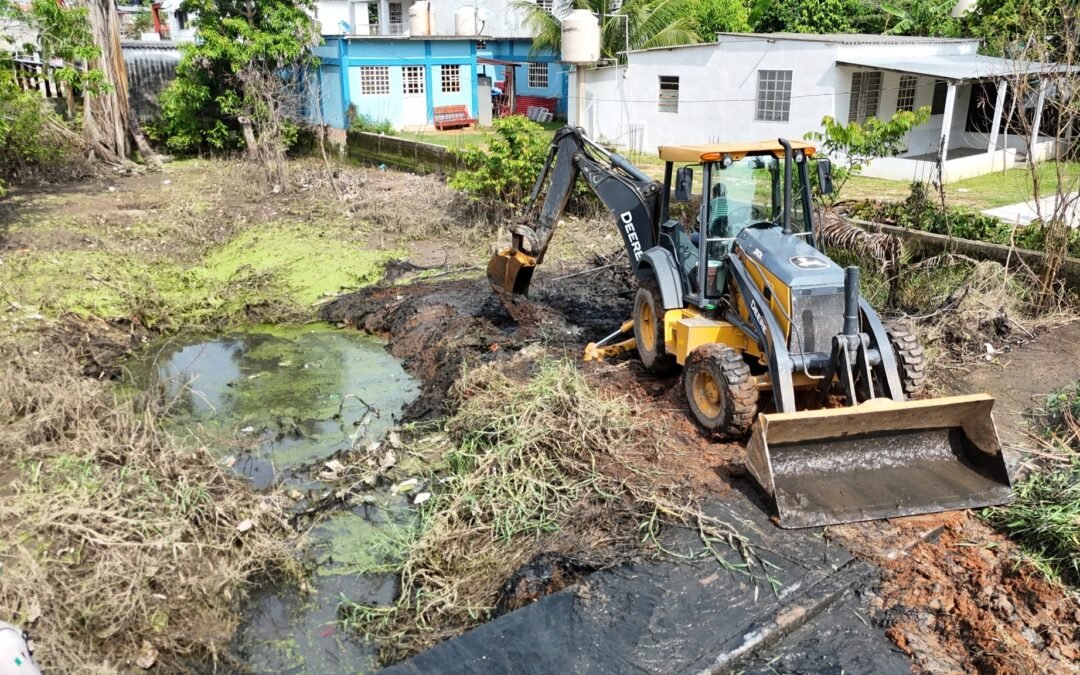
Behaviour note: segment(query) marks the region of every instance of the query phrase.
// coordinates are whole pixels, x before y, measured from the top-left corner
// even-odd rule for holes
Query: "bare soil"
[[[1074,594],[1046,580],[1024,562],[1018,547],[967,511],[830,528],[827,534],[883,569],[883,580],[874,602],[890,636],[921,672],[1077,672],[1076,660],[1080,655],[1080,607]],[[392,351],[424,380],[424,395],[411,413],[422,416],[443,414],[445,395],[463,364],[498,361],[538,347],[579,360],[583,345],[606,335],[630,315],[632,282],[622,273],[604,273],[558,281],[556,273],[540,270],[528,309],[502,306],[482,279],[366,289],[325,307],[324,317],[388,336]],[[634,358],[610,363],[582,365],[593,383],[652,403],[650,418],[671,431],[682,451],[662,463],[694,489],[720,493],[744,485],[743,445],[717,443],[705,436],[688,417],[680,378],[657,378],[644,373]],[[998,397],[997,421],[1007,446],[1021,446],[1025,437],[1024,413],[1050,391],[1080,378],[1080,323],[1054,328],[991,363],[978,366],[947,385],[954,391],[988,391]]]

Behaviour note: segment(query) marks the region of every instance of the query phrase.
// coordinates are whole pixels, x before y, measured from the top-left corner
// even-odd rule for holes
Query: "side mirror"
[[[677,169],[674,190],[674,201],[679,202],[687,202],[691,199],[693,188],[693,168],[688,166]]]
[[[821,195],[833,194],[834,188],[831,165],[831,160],[822,158],[818,160],[817,165],[819,188]]]

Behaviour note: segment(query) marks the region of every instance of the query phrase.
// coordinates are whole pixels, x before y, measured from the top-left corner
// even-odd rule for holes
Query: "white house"
[[[316,14],[323,35],[348,35],[393,36],[404,35],[410,32],[410,9],[421,0],[318,0]],[[460,34],[454,18],[460,10],[472,11],[477,31],[466,34],[510,38],[533,37],[534,33],[524,22],[525,14],[513,5],[512,0],[427,0],[432,21],[431,30],[435,35],[446,36]],[[539,5],[550,10],[564,0],[534,0]]]
[[[1021,138],[1005,131],[1007,80],[1022,73],[1034,76],[1052,69],[1053,65],[1019,62],[978,55],[976,40],[850,34],[846,35],[778,34],[720,34],[715,43],[629,52],[627,64],[585,69],[573,74],[569,92],[580,92],[576,77],[582,77],[584,98],[571,93],[570,120],[604,141],[640,151],[663,145],[723,140],[730,141],[783,137],[802,138],[807,131],[818,130],[824,115],[846,122],[874,116],[886,120],[897,111],[931,106],[931,120],[910,132],[906,151],[901,157],[876,160],[864,171],[864,175],[905,180],[933,178],[938,160],[943,160],[944,181],[984,174],[1029,158],[1039,160],[1054,155],[1055,141],[1038,133],[1038,114],[1034,138]],[[1027,103],[1042,109],[1044,88],[1038,99]]]

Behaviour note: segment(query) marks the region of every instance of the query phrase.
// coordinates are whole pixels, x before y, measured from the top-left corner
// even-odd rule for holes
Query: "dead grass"
[[[448,472],[427,478],[432,497],[420,505],[416,528],[399,532],[381,569],[400,572],[402,592],[396,604],[381,607],[347,604],[342,609],[345,624],[380,642],[382,662],[393,662],[492,617],[503,585],[522,564],[543,552],[588,569],[603,568],[634,557],[662,553],[657,534],[664,523],[696,528],[703,543],[700,555],[713,555],[720,563],[764,583],[769,582],[768,569],[734,527],[700,512],[693,497],[657,464],[658,454],[673,451],[665,437],[629,397],[598,393],[571,362],[542,360],[533,364],[516,363],[514,373],[527,369],[531,374],[523,381],[492,365],[465,371],[452,392],[458,409],[447,425],[454,443],[446,458]],[[743,555],[741,564],[733,565],[724,556],[733,547]]]
[[[251,583],[272,575],[299,574],[278,498],[257,495],[242,481],[225,473],[204,448],[182,448],[157,426],[161,408],[154,402],[117,401],[105,385],[80,373],[75,356],[50,336],[34,342],[8,340],[0,346],[0,358],[10,365],[0,372],[0,448],[3,452],[0,515],[0,613],[27,628],[36,637],[39,665],[49,672],[109,672],[133,670],[136,657],[153,657],[159,671],[182,671],[215,658],[236,627],[238,603]]]

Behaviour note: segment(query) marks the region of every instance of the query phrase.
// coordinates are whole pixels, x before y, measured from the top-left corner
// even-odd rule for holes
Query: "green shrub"
[[[354,105],[350,104],[347,113],[349,123],[348,128],[353,131],[393,135],[395,131],[390,121],[385,119],[377,119],[365,114],[358,114]]]
[[[452,188],[463,191],[475,199],[493,204],[501,204],[513,210],[524,205],[548,153],[550,141],[542,126],[522,116],[510,116],[494,121],[495,134],[488,143],[486,150],[474,146],[450,150],[459,160],[463,168],[452,176],[449,183]]]
[[[851,214],[857,218],[966,239],[1005,245],[1015,243],[1016,247],[1038,251],[1043,249],[1047,228],[1044,223],[1037,221],[1026,226],[1016,227],[997,218],[985,215],[971,209],[951,207],[944,208],[929,197],[925,183],[916,182],[911,185],[911,194],[902,202],[884,202],[866,201],[858,202],[850,208]],[[1072,229],[1069,233],[1068,255],[1080,257],[1080,230]]]
[[[63,122],[47,108],[45,102],[37,93],[23,92],[15,81],[11,70],[0,64],[0,189],[6,181],[52,168],[70,157],[75,150],[60,133]]]

